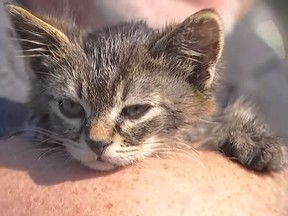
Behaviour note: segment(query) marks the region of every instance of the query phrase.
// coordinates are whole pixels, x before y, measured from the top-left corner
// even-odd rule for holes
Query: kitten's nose
[[[98,155],[101,155],[105,148],[106,147],[112,143],[110,141],[100,140],[94,141],[96,140],[87,140],[87,143],[89,147],[90,147],[92,151]]]

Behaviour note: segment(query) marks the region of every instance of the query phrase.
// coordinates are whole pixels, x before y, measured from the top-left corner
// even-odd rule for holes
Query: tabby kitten
[[[9,13],[24,55],[31,70],[31,89],[29,101],[31,112],[30,126],[34,132],[34,138],[64,146],[73,158],[94,170],[108,170],[128,165],[165,151],[175,151],[188,143],[193,148],[196,141],[202,141],[206,149],[217,149],[249,168],[261,171],[266,170],[280,170],[287,162],[287,150],[279,138],[272,135],[269,129],[254,113],[254,108],[241,98],[228,105],[224,111],[217,111],[215,97],[218,77],[216,70],[223,51],[223,25],[219,16],[212,8],[197,12],[179,24],[172,24],[159,31],[151,29],[143,22],[129,22],[92,32],[80,29],[72,23],[49,17],[41,17],[33,14],[18,6],[6,5]]]

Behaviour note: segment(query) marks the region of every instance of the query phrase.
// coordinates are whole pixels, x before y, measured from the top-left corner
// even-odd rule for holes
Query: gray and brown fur
[[[257,170],[280,170],[287,162],[287,150],[279,138],[273,135],[266,124],[254,114],[255,110],[247,101],[240,99],[230,105],[223,111],[217,110],[215,98],[219,76],[216,69],[219,65],[223,47],[223,28],[221,19],[214,10],[208,9],[197,12],[179,24],[172,24],[159,31],[151,29],[143,22],[129,22],[92,32],[79,29],[72,22],[34,15],[17,6],[8,5],[7,8],[14,26],[16,34],[31,70],[31,88],[29,102],[31,113],[31,128],[35,128],[35,136],[40,137],[49,142],[59,144],[67,149],[71,156],[92,169],[107,170],[131,164],[167,150],[174,152],[182,144],[194,146],[194,142],[203,140],[205,149],[216,149],[247,167]],[[69,99],[82,105],[86,115],[81,119],[73,120],[66,119],[57,108],[57,100]],[[146,114],[137,119],[127,119],[122,114],[123,107],[144,104],[150,106]],[[110,144],[100,151],[91,148],[91,144],[100,140],[105,140]]]

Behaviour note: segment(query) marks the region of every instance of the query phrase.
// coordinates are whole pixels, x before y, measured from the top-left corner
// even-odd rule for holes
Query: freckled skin
[[[37,127],[34,137],[64,146],[74,158],[93,169],[106,170],[128,165],[152,156],[170,151],[177,152],[177,149],[189,146],[195,147],[194,143],[201,140],[204,144],[202,148],[210,150],[220,150],[225,155],[234,159],[247,167],[261,171],[282,169],[287,162],[287,150],[280,138],[274,136],[264,122],[257,116],[251,101],[240,98],[230,104],[223,110],[217,110],[215,97],[221,76],[217,69],[221,58],[223,46],[223,25],[219,16],[215,11],[208,9],[197,12],[179,24],[172,24],[159,31],[149,28],[143,21],[126,23],[115,26],[107,27],[95,32],[90,32],[79,28],[69,21],[34,15],[19,7],[8,5],[7,9],[9,13],[24,54],[31,69],[31,87],[29,104],[31,111],[30,127]],[[64,117],[58,107],[62,100],[69,100],[83,108],[84,115],[77,119]],[[125,111],[140,105],[144,112],[136,118],[126,118]],[[110,143],[99,147],[96,154],[91,148],[91,144]],[[46,133],[41,132],[38,128],[45,129]]]

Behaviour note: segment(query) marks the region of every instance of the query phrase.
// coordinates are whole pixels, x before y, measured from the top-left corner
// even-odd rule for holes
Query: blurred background
[[[193,13],[204,8],[214,8],[220,13],[224,21],[226,39],[224,55],[225,59],[225,85],[219,96],[221,100],[221,106],[225,107],[227,103],[235,97],[243,94],[251,96],[267,120],[276,131],[288,141],[288,134],[286,130],[288,126],[288,117],[286,113],[288,106],[288,71],[286,67],[288,44],[288,32],[286,27],[288,4],[288,0],[184,0],[87,0],[83,1],[75,0],[16,0],[17,3],[40,14],[47,14],[65,18],[70,17],[79,25],[84,28],[95,29],[134,19],[144,19],[152,28],[160,28],[168,22],[180,22]],[[16,59],[8,37],[2,29],[6,28],[10,25],[1,5],[0,22],[0,131],[0,135],[6,135],[20,127],[25,119],[27,110],[24,105],[27,93],[28,83],[23,64],[22,59]]]

